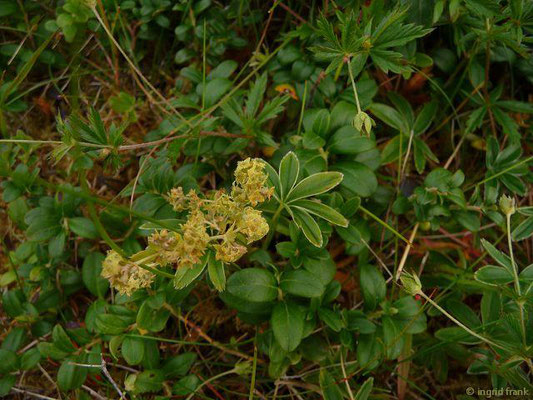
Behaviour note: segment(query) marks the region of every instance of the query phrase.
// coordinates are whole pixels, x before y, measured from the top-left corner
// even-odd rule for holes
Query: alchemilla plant
[[[533,3],[525,0],[321,1],[95,0],[0,0],[0,221],[0,397],[19,399],[323,399],[327,400],[422,399],[471,399],[497,393],[531,396],[533,390],[533,247],[532,167]]]

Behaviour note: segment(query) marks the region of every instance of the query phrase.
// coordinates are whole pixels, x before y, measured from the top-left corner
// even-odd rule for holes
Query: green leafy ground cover
[[[0,209],[2,245],[0,255],[0,395],[7,398],[78,399],[460,399],[485,398],[493,392],[527,398],[533,391],[533,245],[532,168],[533,2],[525,0],[216,1],[212,0],[0,0]]]

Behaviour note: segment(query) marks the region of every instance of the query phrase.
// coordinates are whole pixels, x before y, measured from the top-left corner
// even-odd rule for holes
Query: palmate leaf
[[[247,100],[245,102],[245,114],[247,117],[251,117],[255,115],[258,110],[264,94],[266,89],[267,79],[267,75],[268,74],[264,73],[253,83],[248,94]]]
[[[402,22],[407,16],[408,8],[397,8],[388,14],[373,28],[372,21],[367,22],[363,30],[357,16],[353,11],[347,17],[340,13],[336,13],[340,23],[340,40],[336,35],[334,26],[322,16],[318,19],[318,33],[322,38],[324,42],[310,48],[314,52],[317,59],[330,62],[326,70],[326,74],[338,69],[345,63],[346,57],[350,58],[359,56],[363,54],[370,56],[375,65],[385,72],[391,71],[397,73],[410,72],[411,68],[405,63],[403,55],[393,49],[411,42],[416,39],[426,35],[432,30],[416,24],[406,24]]]
[[[298,181],[300,170],[300,162],[294,152],[288,152],[281,160],[278,173],[270,164],[265,162],[265,171],[268,176],[269,184],[275,188],[274,197],[282,208],[288,213],[299,229],[303,232],[305,237],[315,246],[321,247],[323,243],[322,233],[317,223],[311,214],[322,218],[331,223],[345,227],[348,223],[345,217],[332,208],[318,201],[314,201],[307,198],[327,192],[337,186],[343,180],[343,173],[335,171],[319,172]]]

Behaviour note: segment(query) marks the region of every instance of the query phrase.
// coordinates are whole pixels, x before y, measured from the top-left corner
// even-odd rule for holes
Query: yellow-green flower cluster
[[[111,286],[117,290],[120,294],[130,295],[135,291],[141,288],[149,287],[155,277],[153,273],[147,270],[142,268],[134,262],[125,259],[114,250],[110,250],[107,254],[107,256],[103,262],[101,275],[105,278],[109,280]]]
[[[264,170],[265,166],[262,160],[249,158],[238,163],[235,173],[235,178],[230,195],[221,189],[201,196],[192,189],[186,195],[181,187],[174,188],[168,194],[168,201],[177,212],[187,211],[188,215],[179,232],[170,232],[166,230],[157,230],[148,239],[148,248],[132,256],[132,260],[142,259],[150,262],[150,266],[173,266],[177,268],[190,268],[199,263],[210,249],[215,253],[216,259],[226,262],[235,262],[247,252],[247,245],[262,238],[269,232],[269,226],[259,210],[254,208],[257,204],[270,198],[274,188],[269,188],[266,183],[268,178]],[[114,251],[110,251],[104,263],[102,274],[121,293],[130,294],[137,289],[149,286],[154,277],[152,273],[143,269],[131,260],[125,260]]]
[[[253,206],[270,198],[274,189],[267,187],[266,182],[268,178],[267,174],[264,171],[264,164],[261,160],[248,158],[246,160],[239,162],[235,172],[235,180],[232,191],[232,197],[237,201],[243,203],[249,202]]]
[[[157,253],[164,264],[175,264],[178,268],[185,267],[191,267],[199,262],[209,247],[214,250],[217,259],[226,262],[235,262],[247,252],[245,244],[249,244],[260,239],[266,235],[269,229],[268,224],[259,211],[254,208],[257,204],[270,198],[273,192],[273,188],[269,188],[266,183],[268,178],[264,170],[265,166],[262,160],[249,158],[238,163],[235,173],[235,180],[232,186],[231,195],[222,190],[218,190],[202,199],[193,189],[185,194],[181,188],[173,188],[168,195],[169,202],[176,211],[190,210],[187,221],[182,226],[182,235],[177,234],[169,241],[167,232],[157,232],[149,239],[150,247]]]

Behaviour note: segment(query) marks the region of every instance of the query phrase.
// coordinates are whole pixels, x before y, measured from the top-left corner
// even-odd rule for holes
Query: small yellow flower
[[[264,171],[264,162],[260,159],[254,158],[256,159],[247,158],[247,159],[238,163],[235,172],[235,180],[232,192],[232,196],[235,200],[243,203],[248,202],[253,206],[270,198],[273,193],[273,188],[269,188],[266,183],[268,178],[267,174]]]
[[[184,210],[188,208],[188,202],[187,198],[184,193],[182,187],[172,188],[171,190],[168,194],[168,200],[169,202],[172,206],[175,211],[179,212]]]
[[[253,242],[261,239],[267,234],[269,230],[269,226],[266,220],[262,216],[261,211],[255,209],[251,207],[246,207],[243,212],[240,219],[237,222],[237,228],[240,232],[246,236],[248,243],[252,243]]]
[[[182,225],[183,238],[180,242],[180,245],[178,251],[180,256],[179,267],[191,267],[200,262],[205,253],[206,248],[210,238],[206,230],[205,223],[206,223],[205,218],[202,212],[197,210],[192,212],[186,223]]]
[[[213,246],[216,252],[216,259],[225,262],[235,262],[246,253],[247,249],[246,247],[234,241],[225,240],[218,244]]]
[[[101,276],[109,280],[111,287],[115,288],[119,293],[130,296],[135,291],[141,288],[149,287],[155,278],[154,274],[140,267],[136,264],[125,259],[113,250],[108,252],[102,266]]]
[[[164,230],[154,232],[148,239],[148,246],[156,255],[154,262],[162,265],[174,264],[179,257],[179,251],[180,245],[183,239],[179,233],[173,232],[169,233],[165,228]]]

